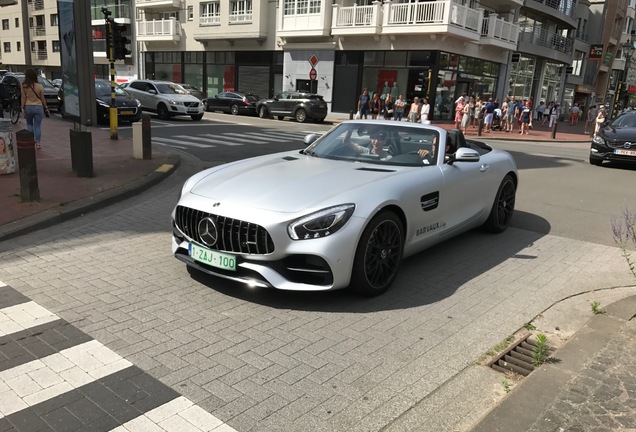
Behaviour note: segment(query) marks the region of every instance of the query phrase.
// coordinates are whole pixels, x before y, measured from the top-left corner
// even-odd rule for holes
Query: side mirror
[[[309,134],[304,137],[303,142],[306,144],[304,145],[309,145],[316,141],[319,137],[319,135],[315,134],[311,133],[313,134]]]
[[[480,156],[478,152],[472,149],[464,147],[461,147],[456,151],[454,155],[450,155],[451,159],[449,162],[451,164],[458,161],[463,162],[479,162]]]

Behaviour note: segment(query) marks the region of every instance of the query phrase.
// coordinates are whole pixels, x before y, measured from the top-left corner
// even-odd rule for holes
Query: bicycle
[[[20,103],[20,95],[18,92],[18,90],[12,87],[8,87],[6,93],[7,93],[6,97],[0,99],[0,111],[1,117],[4,117],[4,111],[8,111],[10,115],[10,119],[12,124],[16,124],[20,117],[21,108]]]

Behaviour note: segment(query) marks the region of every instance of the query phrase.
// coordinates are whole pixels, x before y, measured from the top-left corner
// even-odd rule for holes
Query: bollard
[[[552,133],[551,135],[552,139],[556,139],[557,125],[558,122],[555,120],[552,127]]]
[[[147,114],[143,114],[140,122],[133,123],[133,159],[142,159],[147,160],[152,158],[151,133],[151,129],[150,116]]]
[[[354,117],[354,112],[352,109],[349,113],[349,120],[352,120]]]
[[[93,164],[92,141],[92,136],[90,131],[85,131],[70,129],[71,162],[72,170],[76,173],[78,177],[93,177]]]
[[[34,134],[26,129],[16,132],[18,161],[20,180],[21,200],[24,202],[39,201],[40,197],[37,174],[37,169],[35,145]]]
[[[13,138],[12,125],[9,119],[0,118],[0,175],[15,173],[16,165]]]
[[[483,122],[482,118],[479,118],[478,121],[478,136],[482,136]]]

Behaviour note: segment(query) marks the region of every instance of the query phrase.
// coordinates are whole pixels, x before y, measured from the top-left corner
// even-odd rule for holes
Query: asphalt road
[[[611,216],[620,214],[621,203],[634,203],[633,170],[591,167],[587,162],[585,145],[500,142],[498,146],[512,151],[522,171],[514,226],[499,236],[474,231],[405,260],[394,286],[383,296],[368,300],[342,291],[326,293],[295,293],[251,289],[215,279],[192,277],[170,253],[170,215],[184,180],[203,166],[223,160],[232,160],[287,144],[270,141],[262,144],[189,148],[184,144],[182,165],[173,176],[152,189],[126,201],[51,228],[0,244],[0,280],[72,325],[237,431],[464,431],[492,406],[494,389],[501,388],[502,376],[475,363],[484,353],[560,300],[584,293],[634,284],[619,249],[613,246],[609,224]],[[186,120],[153,129],[153,137],[181,140],[216,129],[241,134],[268,131],[286,136],[326,126],[250,119],[240,126],[219,122],[233,117],[207,114],[211,124],[193,125]],[[211,154],[201,162],[192,156]]]

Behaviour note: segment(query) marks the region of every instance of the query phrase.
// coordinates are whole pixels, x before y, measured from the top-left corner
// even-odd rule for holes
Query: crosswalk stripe
[[[305,138],[303,137],[307,134],[291,133],[269,131],[264,133],[266,134],[266,135],[275,137],[279,137],[287,140],[292,139]]]
[[[250,139],[246,139],[237,137],[221,135],[205,134],[201,135],[204,136],[211,137],[211,139],[216,139],[221,144],[232,146],[250,144],[264,144],[268,141],[262,141]],[[217,139],[221,137],[223,138],[223,140]]]
[[[207,412],[184,397],[179,397],[138,417],[112,430],[111,432],[132,432],[161,431],[180,431],[193,430],[227,432],[236,432],[236,430]]]
[[[55,397],[96,380],[131,366],[132,364],[97,341],[94,340],[63,350],[58,353],[0,372],[0,418]]]
[[[161,143],[170,144],[183,145],[192,147],[203,148],[207,148],[214,147],[214,145],[206,144],[202,144],[185,141],[166,138],[160,137],[154,138],[153,136],[152,141],[157,141]]]
[[[223,135],[201,134],[203,135],[189,136],[185,135],[175,136],[176,138],[191,139],[198,140],[206,142],[211,143],[228,146],[234,146],[241,145],[244,143],[236,143],[229,141],[225,141],[220,139],[212,138],[208,138],[208,136],[219,137]]]
[[[14,333],[59,319],[59,317],[32,301],[0,309],[0,337]]]
[[[265,135],[261,133],[245,133],[241,134],[237,133],[226,133],[223,135],[226,135],[240,137],[243,139],[247,139],[249,142],[253,142],[254,138],[252,137],[256,135],[258,140],[263,140],[267,142],[280,142],[282,138],[276,137],[272,137]]]

